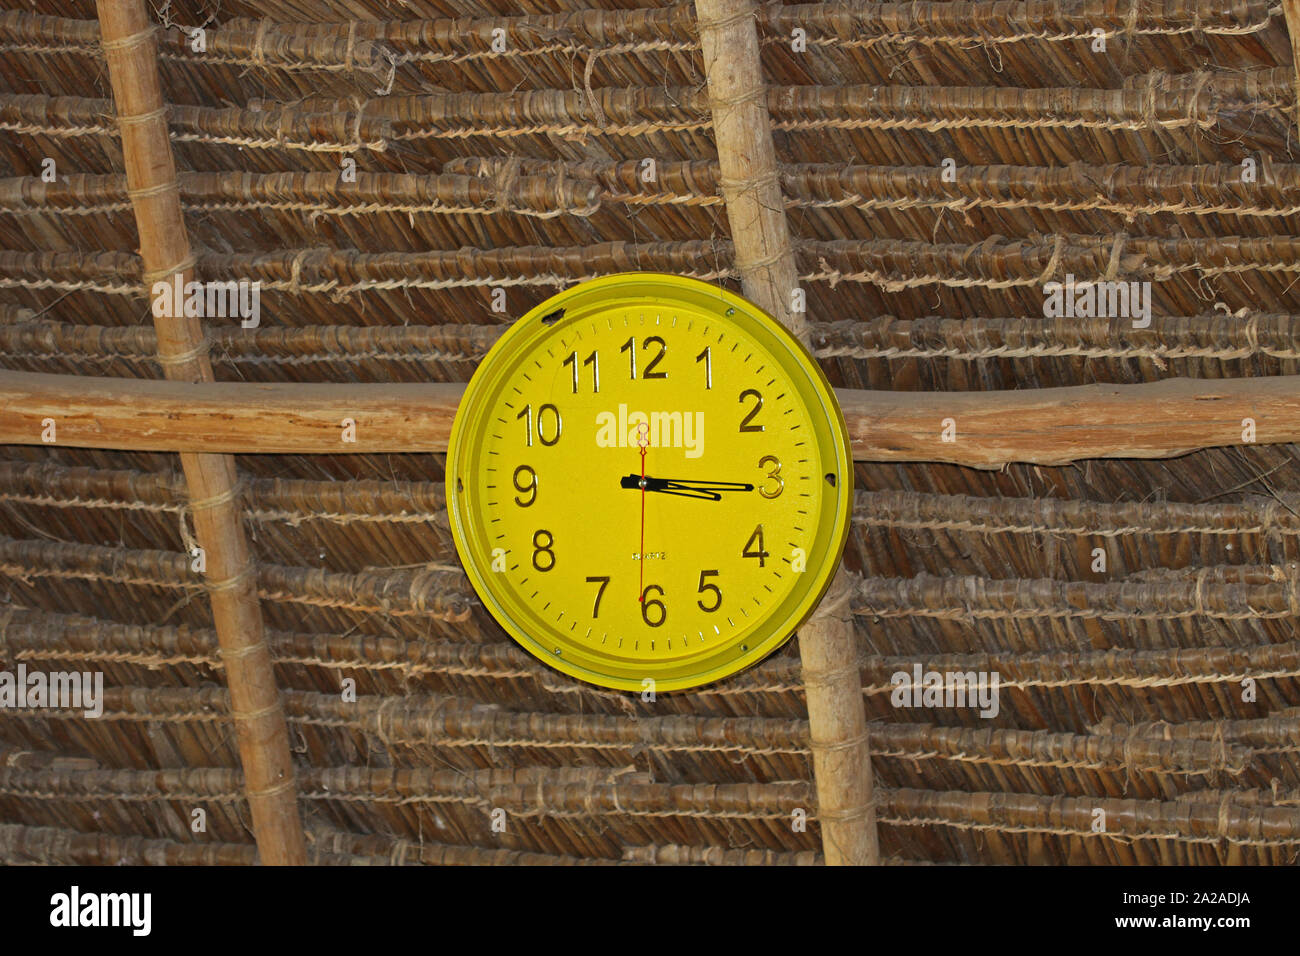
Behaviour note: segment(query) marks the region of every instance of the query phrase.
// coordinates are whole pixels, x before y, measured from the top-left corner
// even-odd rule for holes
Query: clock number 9
[[[515,488],[522,493],[532,493],[526,502],[520,494],[515,497],[516,503],[521,507],[528,507],[535,503],[538,483],[536,474],[530,466],[520,465],[514,472],[513,480]],[[527,484],[521,484],[520,478],[521,473],[527,473]]]
[[[667,615],[665,605],[660,601],[649,597],[651,591],[656,591],[660,596],[664,594],[663,588],[656,585],[648,585],[644,590],[641,611],[644,622],[651,627],[660,627],[665,623]],[[657,608],[657,620],[650,620],[649,610],[652,606]]]
[[[553,549],[553,535],[545,529],[536,531],[532,539],[534,549],[532,557],[532,563],[535,569],[540,572],[548,572],[554,568],[556,559]],[[540,555],[545,555],[545,565],[540,558]]]
[[[715,612],[720,608],[722,601],[721,589],[715,584],[706,584],[706,578],[713,576],[719,576],[720,572],[716,570],[701,570],[697,593],[713,592],[714,598],[712,606],[706,606],[703,600],[697,600],[697,604],[701,610],[707,613]]]
[[[562,420],[558,408],[552,404],[542,404],[538,410],[536,420],[536,431],[537,437],[541,444],[548,447],[553,446],[558,442],[562,432]],[[515,418],[525,420],[526,438],[526,445],[530,448],[533,444],[534,427],[531,404],[526,404]],[[549,411],[554,426],[552,436],[547,438],[547,415]]]

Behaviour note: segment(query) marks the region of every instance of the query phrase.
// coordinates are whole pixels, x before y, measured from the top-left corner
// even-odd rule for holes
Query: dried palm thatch
[[[257,572],[246,579],[264,621],[266,668],[284,712],[308,862],[330,865],[587,864],[811,865],[854,857],[834,829],[861,827],[862,789],[827,789],[868,769],[882,863],[1290,863],[1300,843],[1300,482],[1290,441],[1242,443],[1236,406],[1217,440],[1157,398],[1190,386],[1201,408],[1300,376],[1300,157],[1296,156],[1300,7],[1290,0],[1044,0],[956,3],[572,5],[533,15],[504,4],[349,5],[350,21],[290,4],[234,2],[215,19],[172,4],[154,36],[178,207],[200,279],[262,281],[262,324],[211,319],[201,329],[214,383],[458,386],[514,317],[570,282],[625,269],[679,272],[762,296],[761,282],[801,285],[809,347],[842,394],[894,393],[894,406],[928,416],[922,460],[861,460],[833,669],[796,644],[733,681],[649,702],[572,682],[516,648],[486,614],[459,569],[448,529],[440,452],[240,455],[230,501]],[[102,671],[104,715],[37,709],[0,711],[0,860],[228,865],[270,861],[250,833],[249,768],[235,741],[230,663],[190,553],[201,535],[186,479],[169,453],[35,443],[0,450],[0,667]],[[77,5],[41,0],[0,19],[0,372],[162,379],[177,339],[152,327],[143,278],[163,267],[141,246],[128,171],[133,136],[108,81],[113,39]],[[972,411],[1076,386],[1141,386],[1131,422],[1185,455],[1170,459],[1048,457],[1096,424],[1085,405],[1036,451],[1046,464],[947,462],[931,410],[948,401]],[[1044,316],[1043,283],[1075,278],[1150,283],[1152,318]],[[1000,676],[1000,709],[896,704],[915,669]],[[753,31],[763,90],[711,90],[711,28]],[[736,187],[735,117],[768,116],[774,164],[757,191]],[[865,735],[818,709],[829,682],[850,689]],[[208,832],[189,829],[193,808],[208,810]]]

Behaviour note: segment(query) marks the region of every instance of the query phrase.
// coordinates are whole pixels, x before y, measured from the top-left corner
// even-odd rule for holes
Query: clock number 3
[[[772,499],[780,496],[784,487],[784,480],[780,475],[782,464],[777,457],[769,455],[760,459],[758,464],[760,468],[771,465],[772,469],[765,472],[773,484],[769,487],[768,482],[758,488],[759,493],[763,498]]]

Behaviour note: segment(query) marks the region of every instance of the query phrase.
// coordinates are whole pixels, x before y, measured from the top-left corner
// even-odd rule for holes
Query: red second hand
[[[645,558],[644,545],[645,517],[645,490],[646,486],[645,477],[645,468],[646,448],[644,444],[640,447],[641,467],[641,478],[640,482],[641,496],[640,552],[640,575],[639,602],[644,603],[644,562]]]

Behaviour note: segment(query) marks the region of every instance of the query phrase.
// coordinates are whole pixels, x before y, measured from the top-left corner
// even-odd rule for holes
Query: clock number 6
[[[554,568],[556,559],[553,549],[553,535],[548,531],[543,529],[535,532],[532,541],[534,549],[532,557],[532,563],[535,569],[540,572],[548,572]],[[540,559],[542,554],[546,556],[544,566]]]
[[[716,584],[706,583],[706,579],[711,576],[719,576],[720,572],[716,570],[701,570],[697,593],[703,594],[710,591],[715,597],[711,606],[706,606],[703,600],[697,600],[697,604],[701,610],[707,613],[715,612],[721,607],[722,597],[720,589]]]
[[[665,623],[667,615],[665,606],[661,601],[650,598],[650,591],[656,591],[660,596],[664,594],[663,588],[656,585],[648,585],[643,594],[644,600],[641,605],[641,612],[644,622],[651,627],[660,627]],[[652,606],[658,609],[658,620],[651,620],[648,612]]]

